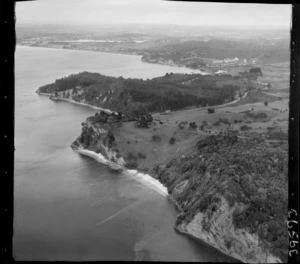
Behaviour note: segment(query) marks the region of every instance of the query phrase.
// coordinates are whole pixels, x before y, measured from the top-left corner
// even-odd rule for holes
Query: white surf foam
[[[66,101],[71,103],[80,105],[87,106],[94,109],[99,110],[101,110],[110,114],[114,112],[109,109],[102,108],[98,107],[85,103],[75,101],[70,99],[63,98],[59,98],[56,100],[61,100]]]
[[[168,191],[166,187],[156,179],[151,176],[150,175],[139,172],[136,170],[124,170],[124,172],[128,174],[126,175],[134,176],[135,179],[143,183],[152,189],[160,194],[165,197],[168,196]],[[114,162],[112,162],[108,160],[102,155],[100,153],[96,153],[92,151],[84,149],[79,147],[77,150],[79,153],[93,158],[99,162],[106,165],[109,165]]]
[[[51,96],[51,94],[49,93],[38,92],[37,94],[40,95]]]
[[[78,148],[77,150],[79,153],[93,158],[99,162],[104,164],[108,164],[109,162],[102,154],[94,152],[95,151],[85,150],[87,149]]]
[[[156,191],[165,197],[168,196],[168,191],[166,187],[160,182],[156,179],[151,176],[150,175],[139,172],[136,170],[127,170],[128,173],[132,175],[134,175],[134,177],[144,183],[146,183],[147,186]]]

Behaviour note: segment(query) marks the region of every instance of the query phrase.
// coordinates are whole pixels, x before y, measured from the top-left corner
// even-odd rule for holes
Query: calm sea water
[[[121,173],[113,173],[103,165],[88,157],[81,156],[70,148],[70,144],[80,134],[82,121],[96,111],[86,107],[64,102],[52,102],[48,97],[35,95],[36,88],[69,74],[84,71],[98,72],[106,75],[143,78],[149,78],[162,75],[168,72],[192,72],[187,69],[142,63],[139,56],[135,56],[40,48],[17,47],[15,76],[16,80],[15,117],[15,140],[14,211],[14,256],[16,260],[132,260],[191,261],[229,261],[231,260],[208,246],[197,243],[191,239],[176,233],[172,228],[177,214],[173,205],[165,198],[132,176]]]

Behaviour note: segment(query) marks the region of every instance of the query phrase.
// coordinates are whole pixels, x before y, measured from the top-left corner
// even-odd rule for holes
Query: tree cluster
[[[252,233],[258,234],[262,244],[269,249],[271,253],[285,261],[288,249],[288,237],[286,233],[285,221],[287,216],[288,186],[288,158],[287,151],[280,145],[271,145],[264,141],[258,134],[240,140],[233,134],[224,136],[220,135],[213,135],[197,142],[194,149],[187,155],[173,159],[165,165],[156,165],[154,173],[168,188],[169,194],[173,191],[176,185],[184,181],[188,181],[187,187],[180,193],[175,196],[176,201],[182,208],[182,213],[178,221],[190,221],[197,212],[203,212],[209,216],[221,205],[218,197],[223,196],[228,202],[231,207],[236,206],[233,215],[233,223],[236,228],[243,228],[248,230]],[[247,206],[241,207],[242,204]]]

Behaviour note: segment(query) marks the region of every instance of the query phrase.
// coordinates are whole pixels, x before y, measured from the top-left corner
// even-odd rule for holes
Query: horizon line
[[[32,25],[36,24],[37,25],[41,25],[62,26],[66,25],[71,26],[124,26],[133,26],[131,25],[140,26],[155,26],[153,27],[161,26],[192,27],[217,27],[222,28],[226,27],[235,28],[247,28],[251,27],[260,28],[290,28],[290,25],[234,25],[230,24],[226,25],[222,24],[203,25],[187,24],[180,24],[160,23],[162,24],[154,23],[99,23],[91,22],[75,23],[78,21],[59,22],[54,23],[50,21],[45,21],[41,22],[37,21],[29,21],[31,20],[23,21],[17,21],[16,19],[16,25],[28,24]]]

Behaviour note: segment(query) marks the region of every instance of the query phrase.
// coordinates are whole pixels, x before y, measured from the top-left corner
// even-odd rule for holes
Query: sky
[[[53,24],[95,24],[99,25],[104,24],[172,24],[204,26],[238,26],[281,27],[290,27],[291,19],[291,5],[269,4],[216,3],[208,2],[177,2],[158,0],[36,0],[38,1],[20,2],[16,3],[16,18],[18,24],[26,23]]]

